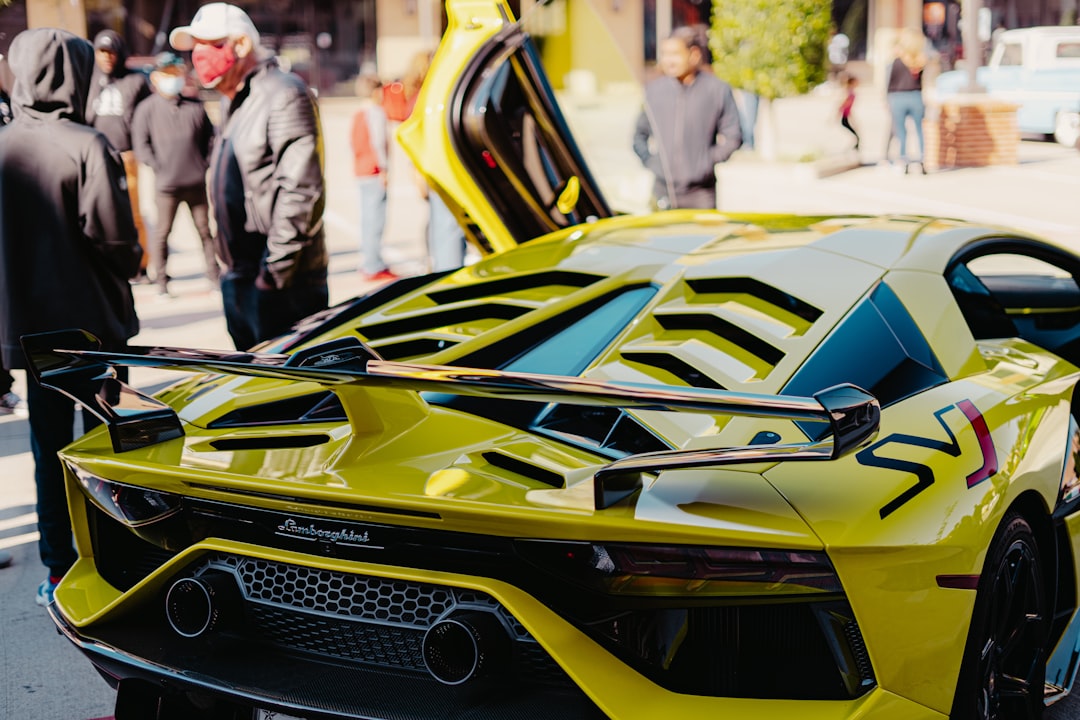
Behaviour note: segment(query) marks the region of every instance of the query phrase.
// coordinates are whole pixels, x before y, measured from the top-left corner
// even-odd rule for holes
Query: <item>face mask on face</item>
[[[194,48],[192,55],[192,61],[196,73],[202,85],[208,88],[215,87],[220,81],[223,75],[237,63],[237,57],[231,44],[227,42],[221,48],[206,44],[201,44]]]
[[[155,86],[160,94],[167,97],[175,97],[182,91],[184,84],[184,78],[176,76],[167,76],[156,79]]]

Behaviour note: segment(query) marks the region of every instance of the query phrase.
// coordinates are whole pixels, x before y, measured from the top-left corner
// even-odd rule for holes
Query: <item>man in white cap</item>
[[[311,92],[300,78],[279,68],[273,56],[261,48],[259,34],[248,15],[236,5],[213,2],[198,9],[190,25],[173,29],[169,39],[174,49],[192,52],[192,63],[202,86],[218,90],[224,97],[220,129],[210,161],[209,191],[217,226],[218,255],[226,267],[220,284],[228,330],[238,350],[284,333],[297,321],[328,306],[327,272],[328,258],[322,225],[325,196],[323,170],[323,146],[317,108]]]

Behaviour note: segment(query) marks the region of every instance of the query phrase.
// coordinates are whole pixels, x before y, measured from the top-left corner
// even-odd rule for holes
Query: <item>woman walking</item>
[[[922,175],[926,173],[924,162],[925,145],[922,125],[925,113],[922,91],[922,75],[927,62],[925,38],[919,31],[903,30],[897,44],[897,56],[890,69],[887,91],[887,100],[892,121],[892,129],[899,143],[899,164],[907,175],[911,165],[918,164]],[[918,144],[918,158],[911,158],[908,153],[907,120],[909,116],[913,122]]]

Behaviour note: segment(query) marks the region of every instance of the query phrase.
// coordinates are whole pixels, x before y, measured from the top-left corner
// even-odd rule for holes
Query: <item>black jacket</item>
[[[301,78],[281,70],[273,59],[266,59],[245,78],[243,87],[223,111],[223,118],[212,156],[209,188],[218,229],[219,256],[225,261],[229,273],[241,277],[263,276],[281,289],[295,283],[318,284],[326,282],[328,258],[322,226],[325,197],[323,170],[323,145],[316,103]]]
[[[913,70],[899,58],[895,58],[891,65],[887,85],[887,93],[899,92],[922,91],[922,70]]]
[[[5,368],[26,368],[19,342],[23,334],[82,327],[100,337],[108,348],[120,347],[139,330],[129,279],[137,273],[141,257],[120,157],[101,133],[83,124],[88,84],[94,62],[91,43],[58,29],[31,29],[18,34],[10,46],[9,61],[16,78],[12,96],[15,119],[0,130],[0,350]]]
[[[105,74],[95,63],[91,80],[87,107],[85,115],[86,123],[103,133],[118,151],[125,152],[132,149],[131,134],[133,117],[137,105],[151,94],[147,76],[140,72],[132,72],[126,68],[127,53],[125,45],[119,35],[111,31],[103,31],[111,33],[117,53],[116,65],[111,74]]]
[[[171,97],[154,94],[135,109],[132,132],[132,144],[136,159],[151,168],[155,174],[155,189],[160,192],[168,192],[184,188],[205,186],[208,160],[214,130],[201,101],[181,96]]]

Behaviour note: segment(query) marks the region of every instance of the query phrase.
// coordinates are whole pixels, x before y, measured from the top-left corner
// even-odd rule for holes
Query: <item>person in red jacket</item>
[[[354,115],[351,134],[351,145],[354,157],[354,169],[360,209],[360,230],[361,270],[366,280],[381,282],[397,279],[397,275],[391,272],[382,256],[382,238],[385,226],[387,202],[388,134],[387,116],[379,101],[382,85],[378,77],[365,73],[356,80],[356,92],[361,101],[361,107]]]

